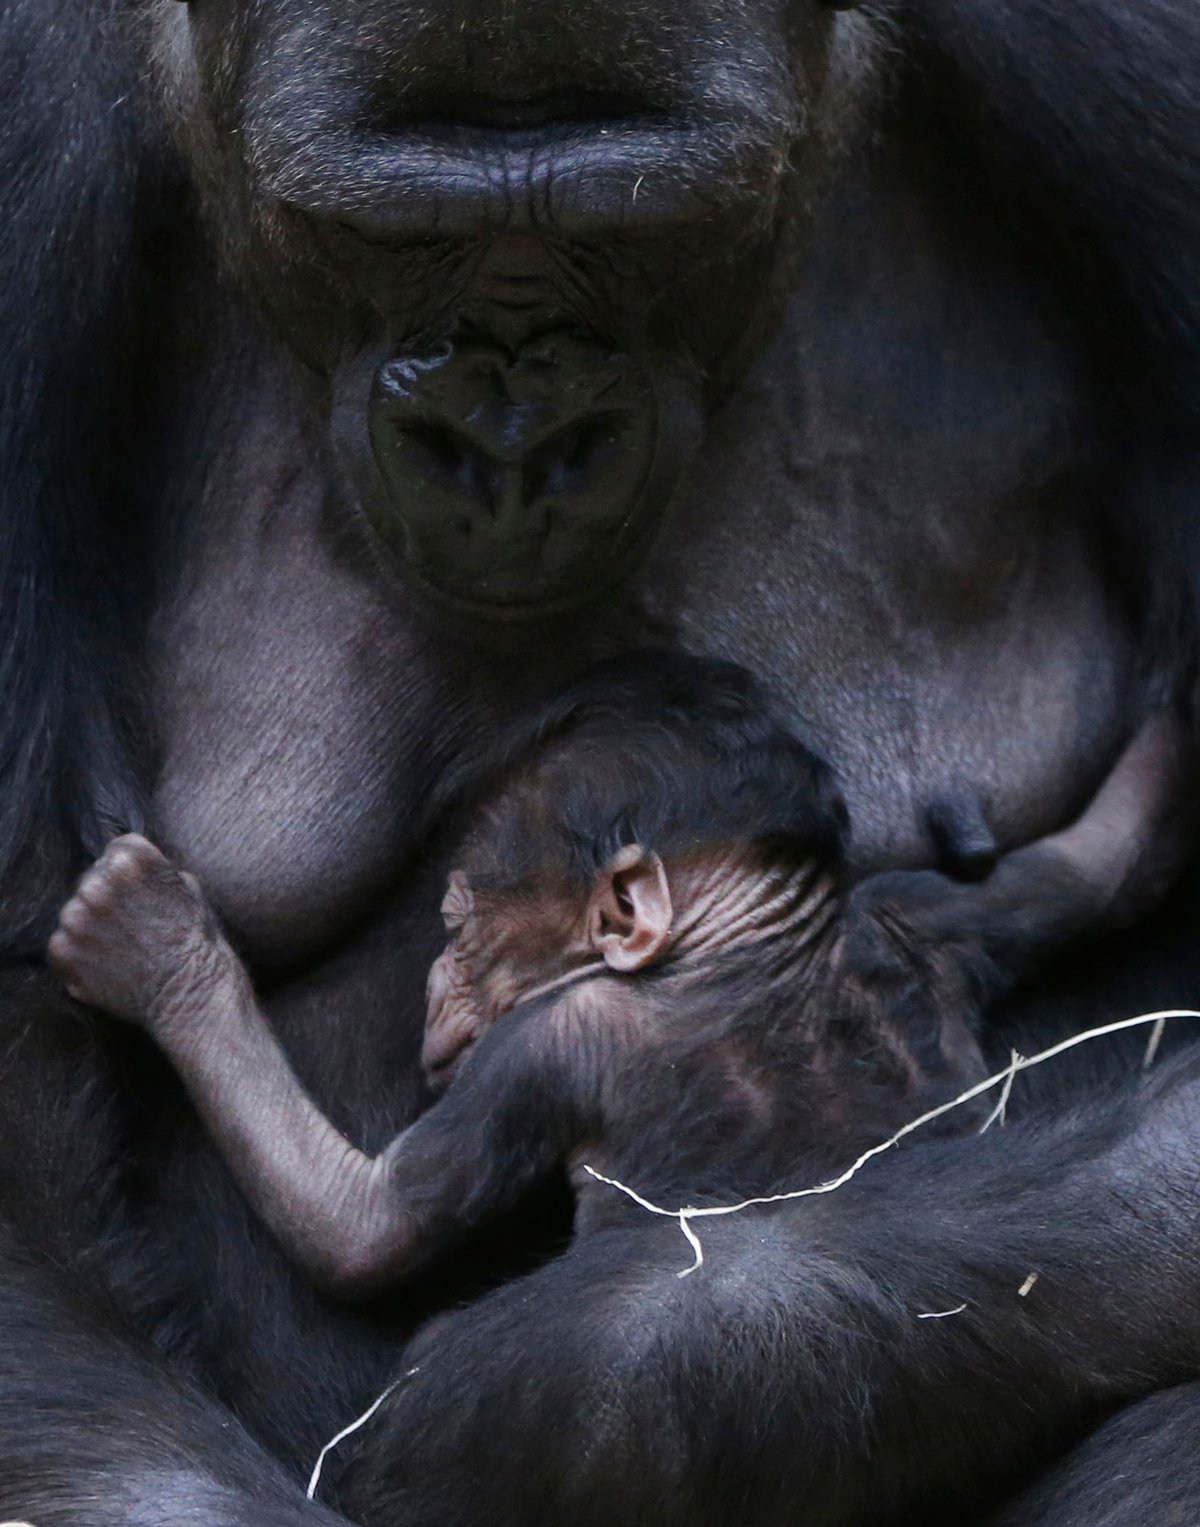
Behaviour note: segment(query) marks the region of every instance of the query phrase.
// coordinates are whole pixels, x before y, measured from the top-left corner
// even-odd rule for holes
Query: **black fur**
[[[82,6],[7,7],[2,18],[5,121],[0,144],[0,200],[8,233],[0,308],[6,345],[0,379],[0,455],[4,480],[4,513],[0,525],[0,689],[6,697],[0,724],[0,942],[11,953],[27,953],[44,939],[49,907],[83,859],[115,831],[141,823],[140,786],[129,760],[132,690],[127,632],[146,583],[133,560],[129,467],[138,404],[139,306],[152,316],[154,301],[138,239],[154,221],[145,204],[162,194],[163,167],[148,141],[135,64],[122,44],[118,4],[90,0]],[[81,70],[62,70],[64,47],[87,61]]]
[[[146,18],[184,15],[174,0],[6,0],[0,8],[3,133],[0,137],[0,941],[13,962],[34,956],[72,877],[111,828],[140,825],[164,698],[138,673],[180,482],[204,476],[213,447],[199,420],[240,407],[258,381],[234,349],[228,283],[214,274],[218,250],[238,256],[247,208],[234,194],[220,207],[221,234],[197,220],[198,185],[159,114]],[[30,1249],[4,1255],[6,1315],[0,1326],[0,1508],[48,1527],[189,1521],[205,1527],[312,1521],[296,1484],[313,1450],[387,1374],[389,1335],[320,1314],[259,1242],[160,1070],[123,1036],[94,1035],[31,979],[10,971],[4,1004],[4,1201]],[[1115,1064],[1123,1108],[1092,1102],[1082,1123],[1045,1139],[1018,1125],[985,1145],[986,1170],[945,1148],[917,1183],[897,1163],[878,1190],[815,1220],[795,1307],[810,1312],[811,1351],[789,1400],[801,1414],[806,1519],[854,1523],[904,1515],[914,1475],[936,1463],[925,1518],[953,1517],[979,1474],[1019,1486],[1038,1463],[1131,1391],[1195,1377],[1190,1248],[1180,1263],[1175,1210],[1195,1220],[1187,1078],[1170,1070],[1147,1092],[1128,1057]],[[1111,601],[1136,632],[1136,654],[1160,691],[1190,695],[1195,656],[1197,343],[1200,243],[1195,8],[1186,0],[907,0],[867,11],[886,23],[874,144],[903,141],[917,163],[972,184],[973,276],[988,273],[1001,226],[1022,242],[1018,276],[1070,331],[1087,393],[1088,512]],[[569,1343],[630,1336],[638,1307],[599,1331],[572,1306],[548,1312],[540,1369],[506,1415],[511,1433],[471,1410],[472,1378],[506,1365],[507,1289],[457,1329],[442,1369],[421,1376],[442,1393],[404,1421],[404,1448],[461,1441],[472,1466],[430,1484],[427,1515],[445,1523],[473,1521],[466,1481],[481,1458],[507,1491],[539,1453],[535,1431],[588,1399],[569,1391]],[[1174,1002],[1196,985],[1193,910],[1186,904],[1112,948],[1080,960],[994,1039],[999,1053],[1059,1026]],[[415,1062],[414,1028],[392,1037],[431,942],[417,912],[405,923],[412,964],[362,994],[364,1026],[312,1039],[303,990],[280,1000],[289,1031],[350,1128],[378,1137],[416,1106],[411,1081],[385,1106],[365,1030]],[[1113,1523],[1161,1519],[1174,1503],[1193,1423],[1185,1392],[1161,1414],[1176,1447],[1148,1452],[1138,1410],[1109,1424],[1059,1477],[1070,1506],[1111,1481]],[[671,320],[743,355],[762,337],[734,310],[685,293]],[[422,647],[403,673],[433,668],[450,730],[469,731],[474,657],[431,658]],[[1094,1403],[1057,1390],[1062,1333],[1079,1336],[1104,1395]],[[983,1291],[996,1300],[986,1324],[914,1323],[913,1311]],[[1007,1299],[1031,1261],[1062,1268],[1062,1304]],[[188,396],[201,339],[210,327],[231,352],[212,390]],[[323,274],[301,267],[308,299],[283,340],[300,346],[302,322],[336,309]],[[79,1261],[120,1307],[67,1294],[49,1261]],[[674,1376],[700,1406],[718,1380],[692,1352]],[[1071,1521],[1051,1475],[1024,1520]],[[634,1451],[596,1454],[611,1483],[637,1488]],[[191,0],[194,26],[267,8]],[[233,1421],[228,1400],[287,1463],[291,1483]],[[1141,1129],[1134,1168],[1112,1141],[1139,1118],[1166,1123]],[[778,605],[757,654],[789,641],[788,607]],[[1181,1175],[1148,1207],[1140,1190],[1169,1169]],[[1043,1431],[1037,1402],[1053,1391],[1065,1407]],[[379,901],[383,876],[368,880],[354,914]],[[1072,1312],[1094,1306],[1105,1319],[1081,1334]],[[710,387],[737,401],[737,364]],[[1080,800],[1106,765],[1101,756],[1080,773]],[[189,1368],[180,1381],[151,1338]],[[338,555],[370,563],[348,534]],[[434,785],[410,780],[422,812]],[[768,1413],[750,1379],[741,1400]],[[719,1494],[721,1475],[687,1484]],[[756,527],[765,544],[787,527]],[[1133,1336],[1115,1311],[1136,1311]],[[334,958],[312,980],[337,978]]]
[[[1148,661],[1169,686],[1194,663],[1196,523],[1190,507],[1200,486],[1191,426],[1200,393],[1200,246],[1196,240],[1195,197],[1200,180],[1200,95],[1188,60],[1194,19],[1185,0],[1157,0],[1148,7],[1107,0],[1009,7],[982,0],[899,0],[895,15],[912,25],[924,76],[941,103],[943,127],[961,144],[987,144],[1005,166],[1007,187],[1023,218],[1033,217],[1051,280],[1069,282],[1056,296],[1074,310],[1105,370],[1108,484],[1096,493],[1096,512],[1114,517],[1114,533],[1129,557],[1122,568],[1149,619]],[[1103,326],[1093,323],[1098,304],[1106,314]]]
[[[479,883],[498,890],[517,887],[539,871],[557,873],[576,886],[591,884],[598,869],[623,845],[642,842],[664,856],[730,845],[753,846],[791,862],[807,854],[838,865],[849,818],[829,765],[796,731],[771,716],[761,687],[738,665],[658,652],[629,654],[600,665],[515,729],[478,768],[500,798],[490,807],[482,801],[489,822],[471,853]],[[537,753],[537,769],[531,789],[513,788]]]
[[[1155,1276],[1135,1209],[1097,1191],[1128,1122],[1118,1104],[1109,1117],[942,1145],[886,1157],[840,1192],[802,1204],[696,1225],[705,1245],[706,1268],[680,1284],[689,1253],[675,1224],[613,1228],[588,1238],[570,1258],[497,1292],[434,1329],[408,1353],[404,1378],[376,1421],[350,1445],[350,1464],[334,1494],[368,1521],[484,1521],[515,1527],[524,1521],[762,1523],[802,1520],[815,1525],[973,1520],[1032,1463],[1053,1455],[1142,1385],[1171,1383],[1194,1363],[1196,1305],[1181,1269],[1169,1286],[1179,1347],[1161,1346],[1160,1309],[1129,1309],[1119,1290],[1140,1273]],[[1180,1177],[1155,1196],[1158,1231],[1184,1235]],[[1166,1472],[1126,1493],[1143,1510],[1174,1492]],[[504,1462],[521,1437],[539,1437],[518,1477]],[[458,1474],[457,1461],[469,1447],[476,1472],[469,1483]],[[1102,1269],[1094,1260],[1097,1233],[1112,1237]],[[936,1257],[922,1229],[932,1220],[939,1227]],[[458,1376],[469,1365],[475,1381],[465,1390]],[[1032,1271],[1038,1278],[1024,1299],[1018,1293]],[[1129,1506],[1113,1522],[1138,1521]]]

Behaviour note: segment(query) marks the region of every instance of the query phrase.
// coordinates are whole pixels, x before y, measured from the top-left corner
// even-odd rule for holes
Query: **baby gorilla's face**
[[[427,985],[427,1013],[422,1058],[428,1084],[438,1090],[449,1084],[457,1064],[471,1047],[501,1015],[590,960],[584,922],[562,898],[530,892],[501,896],[475,892],[463,870],[452,871],[441,909],[450,942],[432,966]]]

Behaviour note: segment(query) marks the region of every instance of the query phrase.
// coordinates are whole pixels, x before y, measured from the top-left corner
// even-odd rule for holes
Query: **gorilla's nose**
[[[379,368],[372,393],[370,431],[373,453],[388,491],[391,540],[402,527],[405,559],[422,580],[445,595],[474,604],[547,603],[582,578],[589,564],[611,561],[630,528],[630,508],[639,498],[649,466],[655,430],[654,394],[639,368],[626,356],[609,352],[589,337],[561,332],[542,336],[514,352],[477,340],[452,340],[432,356],[395,358]]]

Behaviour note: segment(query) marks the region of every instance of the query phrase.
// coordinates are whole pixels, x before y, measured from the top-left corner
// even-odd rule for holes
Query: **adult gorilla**
[[[40,973],[39,950],[72,876],[112,828],[143,824],[203,877],[256,968],[295,1063],[323,1105],[356,1140],[379,1143],[419,1104],[415,1062],[437,853],[417,852],[439,792],[496,724],[598,655],[654,637],[749,662],[813,725],[844,774],[863,866],[981,856],[1051,829],[1078,809],[1150,702],[1189,685],[1194,654],[1197,291],[1200,287],[1200,19],[1191,0],[923,0],[846,16],[797,0],[2,0],[3,500],[0,628],[4,977],[0,1178],[7,1215],[0,1341],[0,1514],[55,1524],[283,1524],[321,1520],[295,1484],[303,1464],[391,1375],[404,1330],[320,1304],[250,1221],[170,1078],[136,1038],[69,1008]],[[1012,1522],[1135,1524],[1200,1511],[1200,1303],[1194,1278],[1199,1154],[1186,1052],[1121,1109],[1096,1102],[1051,1142],[1018,1125],[930,1161],[919,1182],[891,1163],[813,1216],[811,1409],[796,1519],[822,1524],[967,1517],[1066,1455],[1013,1509]],[[507,1400],[495,1342],[444,1369],[401,1453],[450,1433],[468,1489],[422,1501],[420,1469],[406,1487],[403,1521],[557,1520],[553,1479],[532,1515],[504,1505],[540,1443]],[[589,1427],[598,1402],[560,1382],[580,1313],[554,1310],[518,1387],[579,1460],[591,1521],[638,1520],[646,1457],[607,1455]],[[1067,972],[1073,1001],[1028,1008],[1072,1024],[1195,993],[1184,922],[1165,914],[1135,941]],[[680,1475],[693,1522],[738,1515],[736,1460],[717,1477]],[[383,1447],[360,1478],[353,1514],[392,1527]],[[913,1322],[940,1290],[988,1309],[988,1321]],[[323,1032],[315,1012],[357,1013],[353,1032]],[[1008,1297],[1028,1269],[1042,1270],[1036,1298]],[[717,1381],[696,1353],[692,1404]]]

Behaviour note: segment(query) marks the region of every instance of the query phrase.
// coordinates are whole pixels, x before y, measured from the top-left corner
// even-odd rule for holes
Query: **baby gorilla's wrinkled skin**
[[[723,920],[703,899],[720,893],[726,905],[724,921],[729,924],[738,881],[764,890],[771,879],[753,865],[739,862],[739,854],[710,849],[699,863],[675,865],[670,886],[659,855],[628,844],[611,857],[591,895],[584,898],[528,883],[515,892],[477,895],[465,870],[452,870],[441,911],[450,942],[431,970],[427,992],[427,1016],[422,1058],[428,1082],[437,1089],[449,1083],[456,1062],[504,1012],[605,970],[629,975],[655,964],[670,946],[678,961],[685,950],[694,953],[695,938],[687,936],[698,918],[715,927]],[[768,932],[768,920],[759,916],[754,932]]]
[[[216,987],[228,972],[227,946],[196,878],[175,868],[144,837],[129,835],[114,840],[95,867],[82,878],[72,899],[60,915],[59,926],[50,943],[50,956],[64,972],[67,994],[113,1014],[154,1028],[150,1015],[166,1012],[207,984]],[[80,985],[68,973],[82,948],[92,949]]]
[[[502,1014],[559,980],[570,968],[570,951],[580,943],[579,917],[557,900],[535,906],[527,902],[518,917],[476,908],[476,897],[464,871],[452,871],[440,912],[451,941],[431,968],[427,989],[427,1012],[422,1061],[429,1083],[439,1089],[449,1083],[456,1061]]]
[[[196,883],[141,837],[118,838],[81,882],[49,946],[71,995],[145,1027],[172,1060],[250,1200],[290,1253],[323,1288],[347,1297],[368,1297],[423,1268],[474,1225],[511,1204],[559,1163],[573,1169],[579,1235],[638,1212],[580,1168],[584,1162],[668,1204],[789,1188],[834,1140],[848,1157],[971,1083],[981,1072],[970,1021],[1044,949],[1119,915],[1153,892],[1161,868],[1145,845],[1161,840],[1179,776],[1174,730],[1163,718],[1143,728],[1084,817],[1070,830],[1008,856],[982,885],[964,886],[933,872],[882,875],[851,890],[841,883],[837,847],[844,814],[823,764],[769,720],[750,681],[725,665],[655,659],[634,683],[641,713],[620,696],[606,706],[603,674],[552,743],[509,775],[486,805],[442,906],[451,941],[430,975],[426,1066],[436,1085],[475,1047],[444,1099],[373,1159],[335,1131],[296,1081]],[[591,822],[589,880],[579,871],[581,823]],[[707,837],[687,812],[727,816]],[[731,840],[732,822],[746,823],[746,841]],[[710,769],[713,800],[700,799]]]

